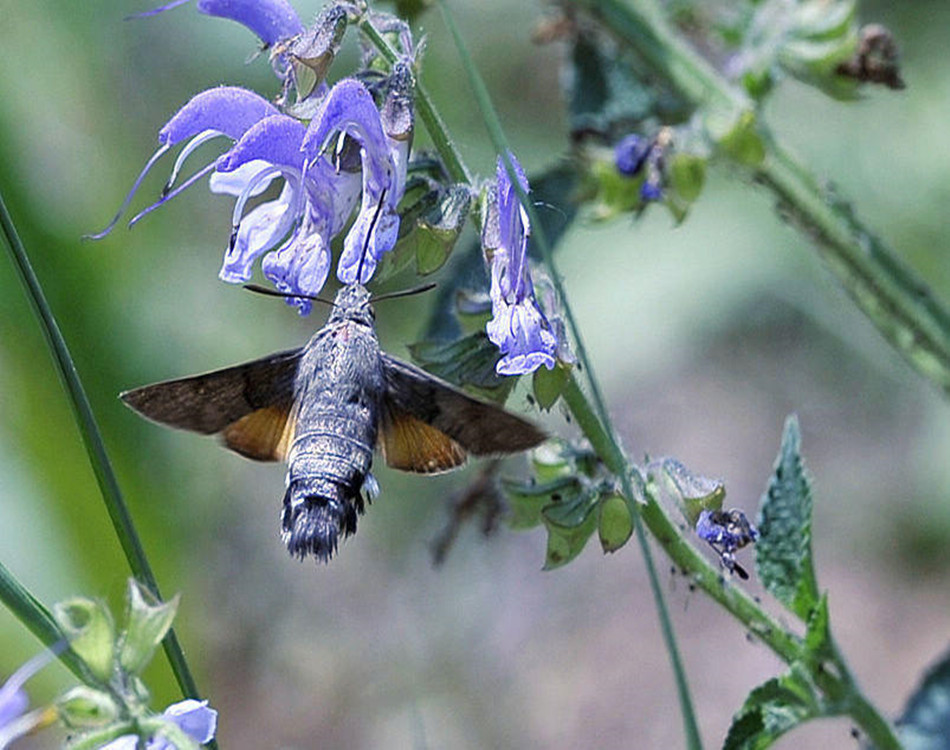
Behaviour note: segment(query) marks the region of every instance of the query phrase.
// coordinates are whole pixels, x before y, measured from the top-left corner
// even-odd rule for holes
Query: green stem
[[[574,340],[579,364],[585,369],[598,414],[611,447],[609,458],[621,483],[623,491],[628,500],[632,500],[634,494],[627,462],[611,422],[597,378],[588,358],[584,341],[572,310],[551,250],[534,207],[517,177],[511,158],[510,148],[486,87],[470,56],[445,0],[440,0],[439,6],[446,24],[453,38],[494,146],[504,163],[511,182],[534,230],[534,239],[541,253],[560,301],[565,320]],[[687,744],[690,749],[698,750],[702,745],[684,668],[650,548],[637,513],[633,512],[632,518],[638,542],[643,556],[663,635],[677,687]]]
[[[847,292],[890,344],[921,374],[950,394],[950,311],[934,297],[928,286],[852,213],[845,201],[831,194],[811,172],[790,155],[760,123],[758,129],[768,148],[764,162],[752,170],[752,177],[776,196],[785,216],[790,217],[801,231],[809,236]],[[675,33],[653,0],[575,0],[575,4],[588,10],[601,23],[634,49],[649,67],[693,105],[726,122],[737,122],[742,113],[754,113],[755,105],[741,88],[732,85]]]
[[[31,632],[41,641],[47,649],[67,640],[49,610],[26,589],[12,574],[7,568],[0,563],[0,600],[20,621]],[[107,687],[94,675],[83,660],[72,649],[67,649],[58,656],[61,662],[79,679],[85,684],[103,689]]]
[[[15,267],[39,322],[57,367],[57,371],[69,397],[71,407],[111,521],[131,569],[136,578],[160,600],[158,586],[123,498],[96,421],[65,341],[45,297],[1,195],[0,196],[0,226]],[[173,631],[169,630],[163,642],[165,652],[180,688],[186,697],[198,698],[199,694],[179,643]]]
[[[452,179],[459,183],[472,184],[472,178],[441,117],[424,85],[417,79],[415,87],[415,107],[421,121],[432,139],[433,143]],[[399,59],[398,54],[366,17],[357,23],[360,29],[388,62],[392,65]]]

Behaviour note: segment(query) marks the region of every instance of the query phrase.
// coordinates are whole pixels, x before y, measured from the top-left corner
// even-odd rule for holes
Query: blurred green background
[[[201,16],[187,6],[148,21],[122,21],[150,3],[0,0],[0,186],[75,358],[145,545],[164,591],[183,594],[177,629],[201,687],[221,713],[219,733],[222,748],[678,747],[682,736],[674,686],[636,545],[605,558],[594,543],[567,569],[543,573],[544,534],[502,531],[487,541],[468,527],[442,568],[432,568],[429,546],[447,519],[447,504],[467,474],[426,479],[377,470],[383,492],[329,567],[290,560],[276,534],[284,468],[254,464],[221,450],[214,441],[154,427],[122,407],[115,395],[124,388],[239,362],[302,343],[322,322],[215,280],[229,230],[231,203],[198,186],[128,232],[122,227],[98,244],[78,240],[106,223],[155,145],[157,129],[195,92],[223,82],[275,92],[265,59],[243,64],[257,41],[237,24]],[[731,503],[752,512],[770,471],[786,413],[799,413],[806,459],[815,480],[815,545],[820,584],[828,589],[837,636],[869,698],[896,715],[925,666],[947,648],[950,629],[950,413],[946,400],[905,366],[855,310],[804,239],[776,218],[766,194],[716,169],[688,222],[675,230],[664,211],[649,211],[642,221],[572,228],[560,257],[566,284],[630,454],[675,455],[696,471],[725,478]],[[950,146],[950,5],[933,0],[908,4],[862,2],[862,19],[890,25],[902,47],[906,92],[875,92],[847,107],[788,81],[767,106],[767,121],[794,150],[853,201],[860,214],[950,301]],[[115,540],[49,353],[9,261],[0,262],[0,558],[46,604],[74,594],[104,597],[120,612],[128,570]],[[558,86],[560,48],[529,43],[538,5],[495,1],[453,5],[528,174],[550,165],[567,144]],[[707,744],[717,747],[747,690],[781,670],[779,662],[658,558]],[[415,30],[429,34],[424,76],[472,168],[489,175],[493,155],[438,14],[429,14]],[[430,299],[390,302],[379,314],[382,345],[399,355],[419,335]],[[9,613],[0,610],[0,675],[9,674],[40,646]],[[844,746],[850,726],[842,720],[807,726],[778,745],[787,748]],[[160,656],[149,672],[157,709],[179,697]],[[55,665],[29,684],[36,704],[71,682]],[[146,185],[139,206],[160,188],[170,161]],[[318,2],[297,1],[303,19],[318,12]],[[567,436],[573,429],[556,413],[548,424]],[[46,734],[31,746],[53,746],[59,735]],[[509,404],[528,406],[520,390]]]

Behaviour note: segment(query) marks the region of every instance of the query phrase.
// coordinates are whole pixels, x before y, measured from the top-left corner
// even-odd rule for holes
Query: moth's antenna
[[[322,303],[332,307],[335,304],[331,301],[317,296],[313,296],[299,293],[288,293],[275,290],[256,284],[246,284],[242,286],[247,290],[262,295],[282,298],[305,299]]]
[[[405,290],[398,291],[385,294],[373,298],[369,301],[373,303],[380,301],[410,296],[426,292],[436,287],[437,286],[435,282],[430,282],[419,286]]]
[[[379,202],[377,206],[369,226],[357,270],[356,279],[356,284],[361,284],[361,274],[363,265],[369,245],[371,239],[383,207],[387,190],[383,189],[381,193]]]

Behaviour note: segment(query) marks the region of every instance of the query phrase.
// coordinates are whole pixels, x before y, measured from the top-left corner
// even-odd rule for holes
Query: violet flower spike
[[[549,322],[536,301],[528,265],[527,243],[530,232],[528,217],[510,180],[503,160],[499,157],[497,169],[497,189],[489,198],[482,240],[490,261],[492,316],[486,327],[487,336],[501,351],[503,356],[496,365],[496,372],[502,375],[518,375],[532,372],[542,365],[550,369],[555,366],[558,342]],[[515,156],[510,155],[519,182],[526,194],[530,186]]]
[[[137,177],[117,213],[103,231],[87,236],[91,239],[100,239],[111,232],[131,203],[134,196],[147,174],[159,159],[174,146],[183,141],[188,141],[179,155],[159,200],[140,212],[129,222],[129,226],[180,193],[214,168],[214,160],[204,166],[176,188],[172,187],[186,159],[198,146],[218,136],[224,136],[235,142],[254,124],[264,118],[279,113],[274,106],[252,91],[236,87],[217,87],[197,94],[168,121],[159,132],[159,147]]]
[[[337,172],[323,156],[308,165],[300,148],[307,129],[294,118],[279,114],[264,119],[248,130],[229,152],[219,159],[211,183],[212,191],[236,195],[231,241],[218,277],[229,283],[243,283],[251,278],[253,262],[265,252],[272,250],[262,261],[263,274],[283,292],[312,296],[319,294],[327,278],[331,261],[330,241],[343,228],[359,197],[360,178],[357,173]],[[262,203],[245,215],[243,211],[248,199],[259,193],[277,177],[284,178],[284,187],[278,199]],[[311,310],[310,300],[294,298],[287,301],[297,306],[302,315]],[[286,236],[287,241],[277,249],[272,249]]]
[[[344,241],[344,247],[337,270],[337,277],[344,283],[356,283],[357,269],[361,267],[359,283],[366,283],[372,276],[381,257],[395,245],[398,238],[399,220],[397,206],[405,190],[405,161],[402,155],[403,150],[408,154],[408,141],[389,138],[385,133],[380,113],[364,84],[355,79],[343,79],[333,86],[310,125],[302,147],[308,163],[319,162],[331,142],[334,133],[343,133],[359,143],[362,166],[362,200],[358,214]],[[364,246],[368,250],[364,259]]]

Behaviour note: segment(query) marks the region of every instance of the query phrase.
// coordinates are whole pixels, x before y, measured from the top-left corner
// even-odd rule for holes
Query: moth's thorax
[[[375,320],[375,314],[370,302],[371,293],[361,284],[352,284],[343,287],[338,292],[334,301],[334,305],[327,322],[327,326],[348,321],[352,321],[370,327],[374,326]]]

